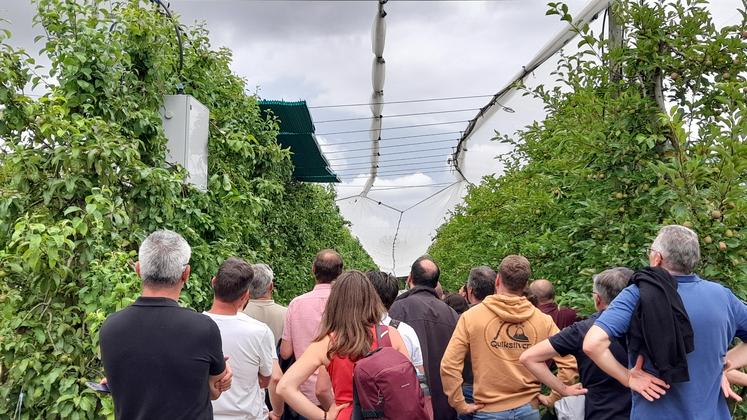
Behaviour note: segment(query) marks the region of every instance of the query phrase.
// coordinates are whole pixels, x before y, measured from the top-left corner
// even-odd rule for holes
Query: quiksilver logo
[[[493,339],[491,340],[490,345],[495,348],[512,349],[527,349],[531,347],[530,339],[527,337],[522,324],[507,324],[505,323],[500,326]],[[502,331],[504,326],[506,326],[506,335],[512,341],[504,340],[499,340]]]

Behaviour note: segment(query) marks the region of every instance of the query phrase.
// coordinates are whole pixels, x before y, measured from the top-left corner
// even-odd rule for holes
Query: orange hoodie
[[[519,407],[534,400],[540,392],[540,383],[518,360],[523,351],[559,331],[550,316],[544,314],[532,305],[525,297],[498,294],[488,296],[482,303],[473,307],[461,315],[441,362],[441,373],[444,391],[448,397],[450,405],[462,411],[466,406],[461,387],[465,354],[470,353],[474,377],[473,389],[475,402],[486,405],[479,411],[490,412],[499,412]],[[568,384],[574,383],[577,373],[576,360],[570,356],[555,358],[559,377]]]

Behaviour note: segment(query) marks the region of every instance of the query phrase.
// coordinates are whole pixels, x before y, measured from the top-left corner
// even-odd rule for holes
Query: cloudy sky
[[[391,269],[391,248],[399,213],[377,203],[403,210],[449,185],[455,179],[446,162],[467,120],[518,72],[563,26],[555,16],[545,16],[546,0],[499,0],[491,1],[391,1],[385,5],[387,29],[384,56],[386,62],[385,101],[480,96],[468,99],[387,104],[383,107],[384,124],[379,178],[371,195],[376,203],[363,206],[350,200],[339,202],[344,215],[354,222],[353,230],[382,266]],[[330,120],[370,117],[369,107],[312,108],[331,105],[369,103],[372,71],[371,27],[378,6],[376,1],[319,1],[173,0],[170,7],[185,24],[206,21],[214,47],[229,47],[234,53],[233,71],[246,79],[248,90],[266,99],[306,100],[310,106],[321,146],[344,182],[336,187],[340,198],[358,194],[367,177],[370,154],[367,132],[328,134],[369,129],[370,120],[323,122]],[[508,134],[542,116],[540,105],[517,98],[511,105],[516,113],[497,113],[481,131],[482,139],[468,149],[467,178],[477,183],[482,175],[501,172],[495,156],[507,150],[488,140],[496,129]],[[406,213],[400,239],[411,238],[397,245],[401,254],[398,265],[427,248],[433,229],[443,218],[443,206],[457,200],[460,193],[447,190],[451,198],[423,204]],[[12,43],[37,52],[32,39],[40,30],[30,26],[34,7],[28,0],[0,0],[0,16],[11,21]],[[738,0],[712,0],[716,23],[736,22]],[[571,13],[578,12],[587,4],[587,0],[567,0]],[[432,113],[437,113],[396,117],[402,114]],[[395,128],[416,125],[421,127]]]

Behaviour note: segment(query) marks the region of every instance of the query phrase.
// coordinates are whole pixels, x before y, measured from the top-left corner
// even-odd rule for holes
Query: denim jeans
[[[519,407],[512,409],[499,412],[476,412],[474,415],[474,420],[540,420],[539,410],[534,408],[530,404],[526,404]]]
[[[467,403],[474,403],[473,392],[473,384],[464,383],[462,386],[462,389],[466,404]],[[473,420],[474,416],[473,414],[462,414],[458,416],[458,420]]]

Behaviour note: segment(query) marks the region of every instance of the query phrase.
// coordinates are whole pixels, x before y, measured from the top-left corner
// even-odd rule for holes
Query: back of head
[[[411,269],[410,276],[413,284],[417,286],[425,286],[435,289],[439,281],[440,271],[438,266],[432,258],[428,256],[422,256],[413,263]]]
[[[699,261],[700,257],[699,243],[697,234],[692,230],[684,226],[676,225],[669,225],[661,228],[650,249],[660,252],[663,258],[663,268],[673,271],[677,273],[686,274],[692,273]]]
[[[469,308],[467,300],[462,296],[456,293],[449,293],[444,297],[443,301],[454,310],[457,314],[461,314]]]
[[[501,284],[509,291],[515,293],[522,294],[531,275],[531,270],[529,261],[524,257],[520,255],[509,255],[502,260],[499,267],[499,274],[501,278]]]
[[[159,230],[148,235],[139,247],[138,258],[140,276],[145,286],[156,288],[170,288],[179,284],[191,257],[191,248],[185,239],[177,233],[169,230]]]
[[[388,310],[396,299],[399,289],[399,285],[397,279],[393,275],[380,271],[367,271],[365,274],[368,279],[371,283],[376,291],[385,309]]]
[[[252,269],[254,274],[252,279],[249,284],[249,294],[252,299],[258,299],[268,294],[274,280],[274,274],[271,268],[266,264],[262,263],[252,264]]]
[[[347,356],[354,360],[360,358],[370,351],[373,340],[370,328],[381,321],[384,310],[377,293],[372,284],[362,272],[353,270],[345,272],[338,277],[333,286],[322,317],[320,328],[320,333],[316,340],[318,341],[329,335],[332,337],[328,351],[328,357],[334,355]]]
[[[321,251],[317,254],[313,263],[313,272],[317,283],[330,283],[335,280],[342,273],[343,267],[343,262],[342,257],[334,250],[330,249],[326,249]]]
[[[216,275],[213,286],[215,298],[223,302],[235,302],[247,291],[254,276],[254,272],[251,265],[240,258],[230,257],[221,264]]]
[[[469,275],[467,283],[467,288],[472,290],[472,294],[477,300],[481,301],[487,296],[495,293],[495,282],[497,274],[494,270],[487,266],[480,266],[471,269]]]
[[[537,302],[538,304],[553,301],[555,297],[554,286],[549,280],[545,279],[537,279],[529,284],[529,292]]]
[[[605,305],[609,305],[627,285],[634,271],[625,267],[618,267],[606,270],[605,270],[593,277],[593,290],[599,297]]]
[[[438,298],[442,300],[444,299],[445,294],[440,282],[437,282],[435,287],[434,289]]]

